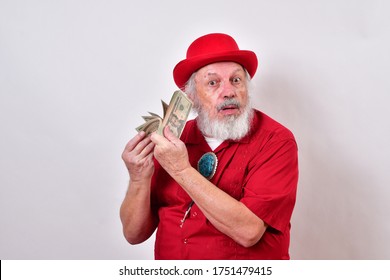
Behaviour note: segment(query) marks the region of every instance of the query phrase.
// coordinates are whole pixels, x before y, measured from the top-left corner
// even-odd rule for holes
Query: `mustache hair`
[[[206,136],[211,137],[222,140],[230,139],[233,140],[238,140],[248,134],[250,130],[250,125],[254,115],[254,111],[252,108],[250,99],[248,99],[248,104],[242,105],[236,100],[231,98],[226,100],[214,108],[223,108],[227,106],[237,106],[241,112],[239,115],[234,115],[226,116],[220,120],[217,118],[210,118],[207,110],[202,109],[202,107],[199,108],[197,119],[197,123],[198,127],[202,133]]]
[[[217,106],[217,110],[219,111],[224,109],[225,108],[229,106],[234,106],[238,108],[242,107],[241,106],[240,102],[235,99],[228,99],[226,100]]]

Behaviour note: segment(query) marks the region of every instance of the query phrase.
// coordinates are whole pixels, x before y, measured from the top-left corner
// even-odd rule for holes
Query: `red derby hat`
[[[256,55],[254,52],[246,50],[240,50],[235,40],[229,35],[218,33],[211,33],[203,36],[195,40],[189,47],[187,51],[186,58],[178,63],[173,70],[174,81],[179,88],[184,88],[185,84],[194,72],[206,65],[217,62],[231,61],[242,65],[248,72],[252,79],[257,69],[258,63]]]

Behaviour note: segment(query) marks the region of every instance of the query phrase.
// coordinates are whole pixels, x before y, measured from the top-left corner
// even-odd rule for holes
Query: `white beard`
[[[198,126],[203,135],[221,140],[238,140],[246,136],[249,131],[252,118],[254,113],[252,108],[249,103],[246,106],[241,114],[237,116],[232,115],[224,117],[222,120],[215,119],[211,119],[207,111],[206,112],[195,97],[194,107],[198,114],[197,121]],[[232,102],[238,104],[234,99],[226,102]]]

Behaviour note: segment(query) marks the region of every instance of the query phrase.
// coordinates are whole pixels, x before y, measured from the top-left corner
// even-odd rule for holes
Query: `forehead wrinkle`
[[[212,71],[205,73],[203,76],[204,78],[212,76],[219,76],[221,75],[215,72],[210,72]],[[232,71],[230,75],[233,75],[237,73],[238,72],[244,72],[244,70],[242,66]]]

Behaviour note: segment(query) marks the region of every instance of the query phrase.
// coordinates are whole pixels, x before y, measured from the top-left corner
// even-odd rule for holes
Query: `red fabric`
[[[185,191],[156,163],[156,168],[152,183],[152,207],[159,219],[155,245],[155,259],[289,259],[290,221],[296,198],[298,171],[297,146],[293,135],[289,130],[259,111],[255,111],[250,134],[239,141],[225,141],[214,152],[218,158],[218,166],[215,174],[211,181],[218,187],[244,204],[269,225],[267,230],[259,242],[250,248],[244,248],[228,237],[217,230],[205,217],[195,204],[192,209],[182,228],[180,222],[191,200]],[[197,162],[202,155],[211,150],[196,125],[196,121],[192,120],[188,122],[181,138],[186,144],[192,166],[196,167]]]

